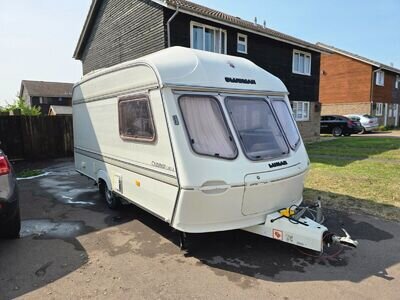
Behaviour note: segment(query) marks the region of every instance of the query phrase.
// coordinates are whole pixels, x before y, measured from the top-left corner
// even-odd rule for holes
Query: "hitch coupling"
[[[325,243],[329,244],[327,245],[334,244],[342,244],[342,245],[354,248],[357,248],[359,244],[360,243],[356,240],[352,239],[348,232],[344,229],[342,227],[342,230],[345,234],[346,235],[341,237],[334,234],[330,234],[326,235],[327,239],[326,237]]]

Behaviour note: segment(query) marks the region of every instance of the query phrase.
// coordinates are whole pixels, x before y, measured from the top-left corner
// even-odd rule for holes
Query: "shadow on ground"
[[[306,145],[307,150],[312,163],[320,163],[340,167],[344,167],[354,162],[368,159],[375,162],[392,163],[400,164],[398,160],[381,157],[373,157],[389,151],[396,150],[400,150],[400,139],[381,137],[377,138],[371,137],[360,138],[346,137],[341,138],[337,138],[309,144]]]
[[[224,277],[245,289],[252,287],[259,280],[278,282],[287,282],[332,280],[359,282],[374,275],[385,280],[393,279],[386,269],[400,263],[400,224],[388,222],[365,216],[343,214],[333,210],[327,211],[327,227],[338,233],[343,226],[360,242],[359,248],[355,250],[341,249],[337,247],[327,249],[322,257],[313,252],[242,231],[235,231],[206,234],[190,234],[187,239],[188,251],[180,251],[178,245],[178,235],[165,223],[142,210],[130,205],[118,211],[110,211],[105,206],[92,182],[71,170],[71,165],[68,163],[53,169],[54,174],[37,179],[20,182],[22,215],[24,220],[20,241],[0,241],[0,294],[7,299],[17,297],[44,286],[75,271],[79,272],[86,267],[90,258],[89,250],[82,245],[82,237],[99,240],[98,250],[103,251],[113,259],[123,259],[123,255],[138,255],[152,259],[157,258],[162,263],[173,261],[182,265],[182,271],[193,259],[198,267],[207,267],[218,276]],[[125,243],[116,245],[111,242],[118,234],[127,239]],[[89,233],[103,231],[103,236],[91,236]],[[82,277],[82,283],[87,279]]]

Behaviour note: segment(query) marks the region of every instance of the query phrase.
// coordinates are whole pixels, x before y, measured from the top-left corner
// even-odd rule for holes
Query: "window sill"
[[[296,122],[308,122],[311,120],[309,119],[303,119],[297,120],[295,119]]]
[[[311,73],[304,73],[293,71],[292,72],[293,74],[307,76],[311,76]]]
[[[247,50],[246,52],[237,50],[237,53],[244,54],[248,55],[246,54],[248,54]]]

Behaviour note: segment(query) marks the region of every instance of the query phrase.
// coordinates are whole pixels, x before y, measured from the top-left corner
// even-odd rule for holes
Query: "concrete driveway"
[[[334,211],[327,212],[327,225],[337,231],[342,225],[359,240],[361,246],[357,250],[346,249],[336,256],[339,248],[330,249],[321,258],[305,255],[306,251],[276,241],[239,231],[189,236],[190,252],[182,252],[177,245],[177,235],[166,224],[134,206],[127,206],[116,212],[106,208],[91,181],[75,173],[71,161],[62,161],[47,169],[49,175],[35,179],[20,181],[21,206],[23,221],[21,239],[14,241],[0,241],[0,299],[9,299],[19,297],[26,299],[91,299],[219,299],[223,298],[264,299],[399,299],[400,275],[400,224],[380,220],[366,216],[340,214]]]

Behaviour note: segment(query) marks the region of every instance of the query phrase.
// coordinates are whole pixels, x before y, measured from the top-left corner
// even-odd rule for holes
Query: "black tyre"
[[[21,222],[20,213],[19,209],[18,209],[15,215],[9,222],[5,224],[1,230],[0,235],[1,238],[12,239],[18,239],[20,236]]]
[[[366,134],[367,132],[365,128],[363,126],[362,128],[362,132],[361,130],[358,134],[363,135],[361,134]]]
[[[107,184],[106,185],[103,181],[100,185],[100,190],[102,193],[104,198],[107,205],[110,209],[117,209],[120,207],[121,203],[120,199],[116,196],[114,194],[110,189],[109,191]]]
[[[335,127],[334,129],[333,127],[332,134],[334,137],[339,137],[341,136],[343,132],[342,128],[338,127]]]
[[[350,134],[352,133],[344,133],[343,135],[347,137],[352,135]]]

